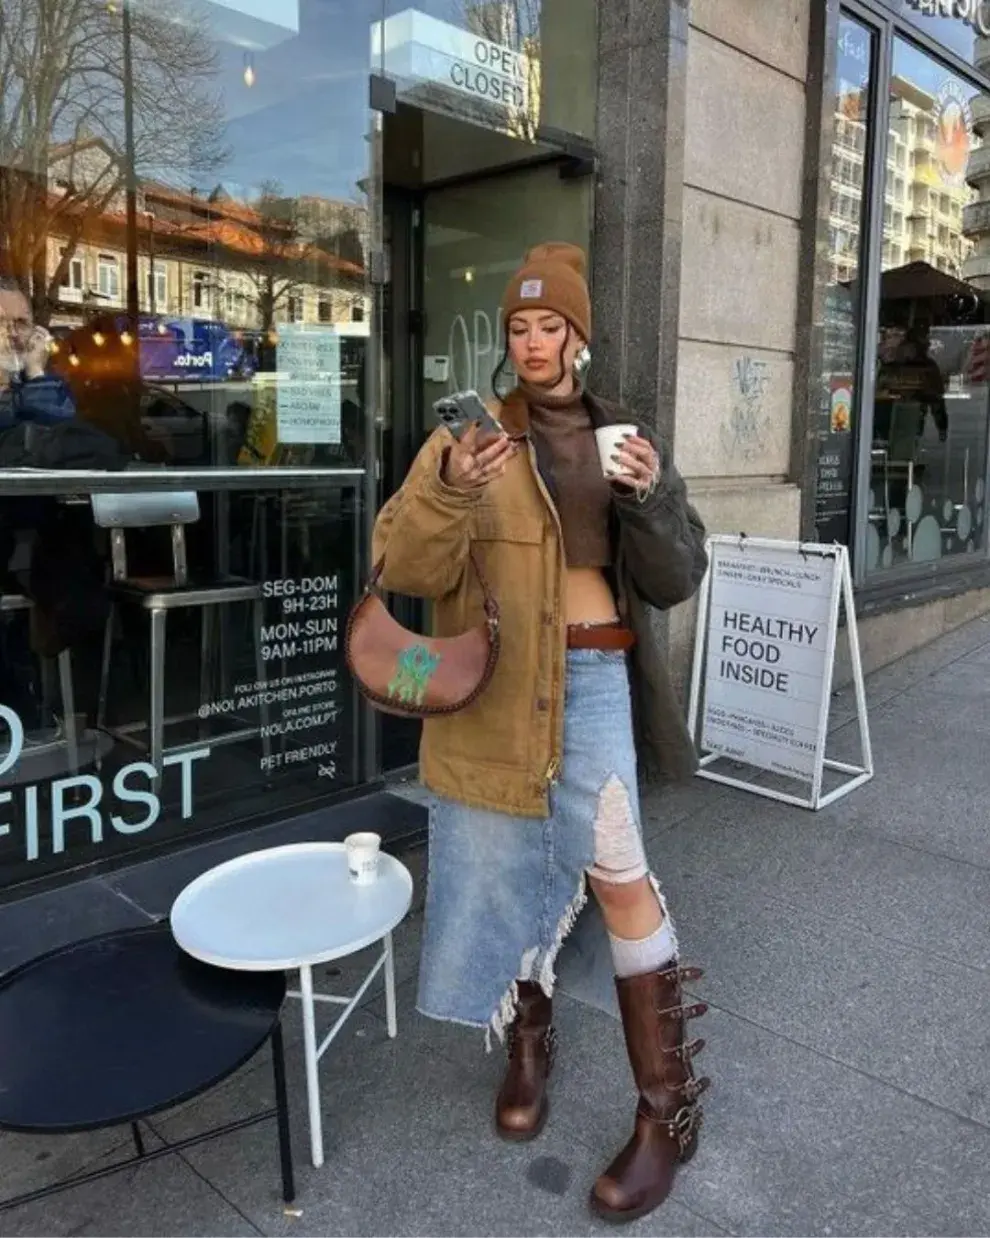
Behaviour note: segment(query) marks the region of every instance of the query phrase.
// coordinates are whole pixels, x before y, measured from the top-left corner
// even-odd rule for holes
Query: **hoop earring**
[[[586,345],[577,353],[572,369],[574,379],[580,392],[584,393],[588,373],[592,360],[590,348]]]

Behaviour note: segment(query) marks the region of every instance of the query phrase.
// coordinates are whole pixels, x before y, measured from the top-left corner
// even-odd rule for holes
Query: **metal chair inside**
[[[197,492],[132,493],[93,494],[92,507],[95,524],[109,531],[111,550],[111,606],[105,629],[97,723],[101,730],[146,752],[160,779],[165,756],[226,744],[238,743],[258,735],[259,726],[235,725],[216,734],[207,734],[205,717],[213,700],[218,607],[247,602],[253,606],[253,630],[257,683],[266,681],[261,639],[264,616],[262,584],[239,577],[219,577],[214,580],[192,582],[189,572],[185,528],[201,518]],[[106,723],[114,635],[120,605],[136,605],[150,615],[150,695],[149,718],[111,728]],[[165,716],[165,679],[168,613],[184,609],[199,609],[201,616],[199,712]],[[164,576],[135,576],[128,570],[126,530],[167,527],[171,533],[172,573]],[[199,720],[197,739],[165,747],[165,729],[195,720]],[[263,756],[270,756],[267,706],[262,702],[260,712]],[[236,714],[226,714],[223,724],[245,723]],[[147,732],[146,743],[138,737]]]

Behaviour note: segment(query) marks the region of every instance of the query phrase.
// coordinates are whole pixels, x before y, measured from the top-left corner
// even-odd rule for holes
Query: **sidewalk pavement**
[[[625,1231],[645,1235],[990,1235],[990,622],[982,619],[872,677],[868,686],[877,775],[871,784],[817,815],[700,781],[644,805],[650,858],[672,904],[685,957],[708,968],[696,992],[711,1003],[711,1014],[693,1026],[709,1043],[699,1064],[714,1078],[699,1155],[682,1171],[666,1207]],[[634,1103],[619,1024],[573,999],[558,1002],[560,1048],[548,1128],[533,1145],[504,1145],[492,1134],[491,1117],[501,1058],[484,1055],[475,1033],[426,1021],[413,1008],[421,914],[416,910],[397,935],[400,1037],[387,1040],[381,996],[372,996],[323,1063],[327,1164],[317,1171],[308,1164],[298,1011],[286,1019],[299,1197],[290,1216],[278,1198],[274,1130],[265,1124],[0,1216],[0,1235],[578,1235],[604,1232],[585,1207],[590,1182],[630,1132]],[[125,1145],[126,1131],[73,1137],[0,1136],[1,1191],[5,1197],[97,1165]],[[217,1091],[151,1122],[158,1137],[172,1140],[272,1102],[268,1057],[264,1054]],[[847,740],[854,704],[845,694],[835,701],[838,744]],[[421,897],[424,856],[407,852]],[[338,980],[344,987],[359,968],[348,962]]]

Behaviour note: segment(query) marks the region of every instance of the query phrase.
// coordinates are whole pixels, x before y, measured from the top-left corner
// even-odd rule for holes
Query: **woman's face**
[[[574,329],[568,330],[568,323],[561,315],[544,309],[532,309],[514,312],[508,324],[507,339],[510,359],[514,370],[520,380],[531,384],[555,387],[561,383],[562,375],[565,384],[571,384],[574,360],[585,343]]]

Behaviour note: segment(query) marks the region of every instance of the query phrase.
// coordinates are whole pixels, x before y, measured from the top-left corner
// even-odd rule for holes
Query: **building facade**
[[[895,0],[853,5],[788,2],[754,14],[750,5],[693,2],[676,7],[687,55],[668,60],[668,81],[684,111],[683,166],[675,228],[682,234],[676,340],[661,330],[663,371],[677,370],[672,430],[679,462],[710,526],[714,531],[844,543],[851,549],[861,634],[866,666],[877,668],[989,607],[986,523],[988,427],[986,272],[988,167],[985,156],[990,7],[980,4]],[[686,607],[671,619],[671,656],[684,682],[694,618]]]
[[[39,0],[7,0],[4,17],[37,51],[3,76],[0,115],[0,528],[9,602],[1,617],[0,891],[15,894],[101,864],[302,813],[415,766],[416,730],[363,707],[342,663],[342,623],[364,580],[374,513],[401,482],[443,394],[472,386],[487,394],[505,348],[498,306],[505,281],[529,245],[551,238],[581,243],[590,253],[595,323],[593,383],[665,434],[711,531],[846,543],[851,548],[866,665],[874,668],[990,606],[987,535],[990,247],[990,4],[985,0],[613,0],[272,0],[78,4],[76,25],[38,25]],[[25,399],[104,436],[26,473],[1,459]],[[690,605],[656,619],[676,680],[686,685],[695,618]],[[27,320],[43,331],[47,373],[30,377]],[[165,622],[149,599],[165,577],[172,597]],[[428,621],[409,598],[393,601],[403,622]],[[220,592],[213,608],[191,596],[200,587]]]

